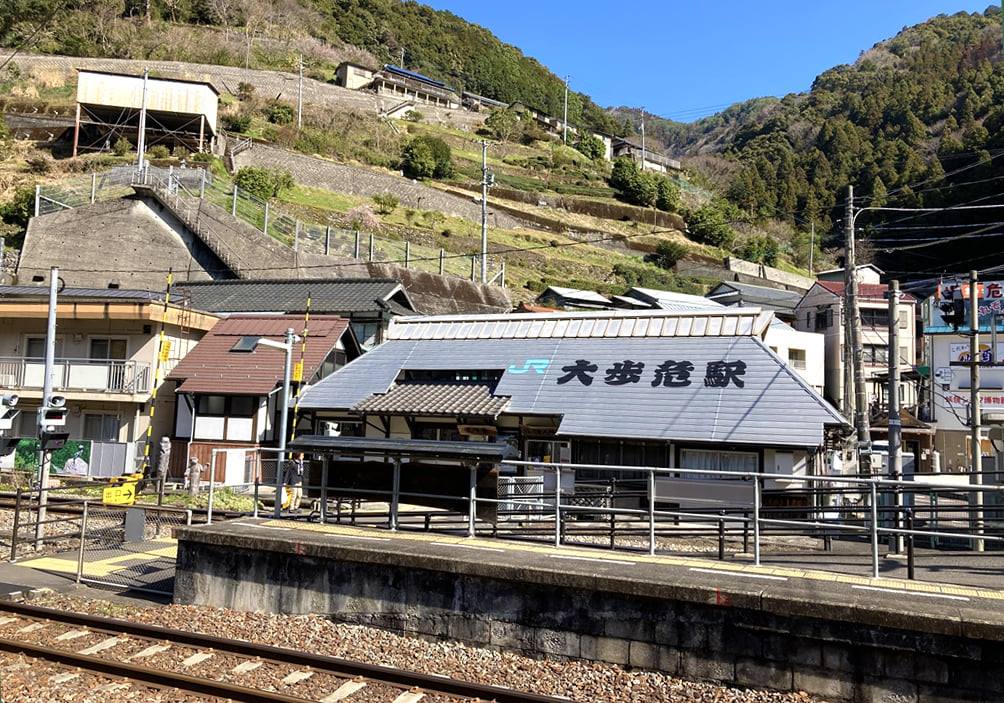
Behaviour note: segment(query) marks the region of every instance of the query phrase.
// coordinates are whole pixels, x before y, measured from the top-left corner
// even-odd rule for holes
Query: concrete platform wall
[[[426,568],[404,563],[394,564],[360,552],[358,558],[326,556],[301,543],[292,551],[185,540],[183,534],[179,542],[175,602],[284,613],[327,613],[338,621],[379,627],[426,638],[447,638],[536,656],[595,660],[737,685],[812,692],[830,701],[852,701],[856,703],[1004,700],[1004,647],[994,641],[937,632],[928,622],[923,631],[893,626],[859,623],[838,609],[784,602],[761,603],[765,595],[729,596],[708,587],[705,602],[694,602],[694,593],[659,598],[587,587],[590,579],[570,574],[551,574],[551,584],[536,583],[529,573],[502,578],[468,572],[437,559]]]

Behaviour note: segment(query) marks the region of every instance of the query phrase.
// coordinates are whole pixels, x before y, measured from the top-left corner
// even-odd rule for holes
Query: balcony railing
[[[151,391],[151,372],[149,364],[128,360],[102,360],[61,358],[55,360],[53,384],[54,390],[130,394],[144,394]],[[42,389],[44,382],[44,360],[39,358],[0,357],[0,389]]]

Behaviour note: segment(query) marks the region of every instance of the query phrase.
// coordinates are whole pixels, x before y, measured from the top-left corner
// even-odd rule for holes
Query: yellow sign
[[[304,368],[302,360],[295,362],[292,372],[292,381],[299,383],[302,383],[303,377],[303,370]]]
[[[161,345],[160,356],[160,362],[167,362],[169,358],[171,347],[171,343],[169,340],[165,340]]]
[[[143,474],[128,474],[123,476],[111,479],[111,485],[103,489],[102,496],[103,503],[110,505],[133,505],[135,502],[138,483]]]

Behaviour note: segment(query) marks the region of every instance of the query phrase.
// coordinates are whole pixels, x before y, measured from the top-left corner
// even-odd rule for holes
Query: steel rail
[[[0,612],[74,625],[115,634],[121,634],[230,653],[251,658],[258,658],[279,664],[309,667],[313,670],[349,678],[364,678],[376,683],[407,689],[420,689],[427,692],[502,703],[558,703],[566,700],[507,688],[464,681],[392,667],[365,663],[301,651],[112,618],[70,612],[20,603],[0,603]],[[28,651],[23,643],[0,640],[0,649],[7,643],[16,648],[8,651]],[[300,701],[295,698],[263,698],[254,700],[287,701]],[[182,676],[171,672],[164,672],[168,678]],[[80,656],[67,651],[68,656]],[[106,665],[108,660],[98,659]],[[91,667],[80,664],[82,669]]]

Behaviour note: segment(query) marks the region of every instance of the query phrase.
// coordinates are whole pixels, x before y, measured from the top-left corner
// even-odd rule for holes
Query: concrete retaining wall
[[[961,636],[946,619],[944,632],[923,616],[892,615],[885,624],[863,623],[851,606],[825,608],[798,598],[789,602],[760,593],[724,594],[708,587],[703,603],[691,588],[670,585],[644,593],[604,589],[605,579],[549,572],[546,584],[536,570],[513,568],[505,579],[502,570],[429,559],[394,564],[389,556],[373,554],[327,556],[308,541],[295,542],[295,551],[269,545],[270,537],[258,539],[254,547],[212,543],[212,538],[189,542],[181,531],[174,602],[286,613],[326,613],[341,621],[385,628],[426,638],[447,638],[544,657],[589,659],[736,685],[811,692],[832,701],[867,703],[1004,700],[1004,650],[997,641]]]

